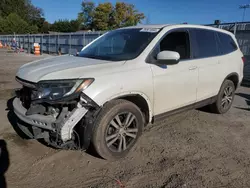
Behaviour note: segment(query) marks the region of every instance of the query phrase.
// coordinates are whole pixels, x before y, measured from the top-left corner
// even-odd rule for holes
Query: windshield
[[[97,59],[116,61],[128,60],[136,58],[146,47],[150,42],[158,33],[160,29],[149,29],[136,28],[132,29],[125,29],[115,30],[107,33],[103,36],[84,49],[79,53],[79,56],[82,57]]]

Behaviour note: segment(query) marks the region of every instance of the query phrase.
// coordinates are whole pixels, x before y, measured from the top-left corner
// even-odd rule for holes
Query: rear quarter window
[[[203,29],[195,29],[192,31],[194,38],[194,43],[195,47],[194,54],[194,58],[206,58],[216,56],[220,55],[219,54],[218,46],[216,38],[216,34],[214,31]]]
[[[223,33],[218,32],[219,44],[219,46],[220,50],[223,55],[226,54],[230,53],[238,49],[237,45],[230,35]]]

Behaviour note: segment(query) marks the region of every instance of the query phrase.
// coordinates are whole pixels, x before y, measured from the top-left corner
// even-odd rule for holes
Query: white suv
[[[37,61],[26,64],[19,69],[15,79],[24,86],[16,92],[17,96],[13,102],[14,110],[19,119],[18,125],[25,134],[34,139],[43,139],[54,147],[65,148],[87,149],[91,143],[99,155],[106,159],[116,159],[126,155],[141,134],[145,126],[174,113],[189,109],[198,108],[209,104],[214,113],[225,113],[230,109],[236,89],[243,77],[243,66],[244,58],[233,34],[226,31],[210,27],[189,25],[148,25],[123,28],[108,32],[95,40],[84,48],[77,56],[66,55]]]

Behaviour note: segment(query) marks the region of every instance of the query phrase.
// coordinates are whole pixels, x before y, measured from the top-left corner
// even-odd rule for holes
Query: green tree
[[[15,13],[11,13],[13,14],[8,14],[10,15],[6,17],[3,23],[3,28],[4,26],[3,33],[7,33],[11,34],[16,33],[26,33],[28,28],[28,23],[26,22],[22,19]]]
[[[99,4],[95,9],[93,13],[93,26],[95,30],[108,30],[110,27],[109,22],[111,14],[112,16],[113,8],[111,3],[101,3],[103,4]]]
[[[142,21],[145,17],[146,16],[142,13],[139,13],[138,10],[135,9],[134,5],[125,3],[123,2],[117,2],[114,9],[112,21],[113,21],[112,26],[114,28],[118,28],[123,27],[136,25]]]
[[[79,30],[80,26],[81,23],[77,20],[70,20],[64,19],[66,20],[60,20],[56,21],[51,25],[50,29],[51,31],[62,32],[75,32]]]
[[[33,5],[31,2],[31,0],[26,0],[25,15],[25,20],[30,24],[39,24],[36,26],[42,26],[42,23],[46,20],[43,18],[44,14],[42,9]]]
[[[17,15],[24,21],[32,27],[33,27],[32,31],[36,28],[31,25],[36,25],[39,29],[39,31],[43,24],[43,22],[46,20],[42,17],[44,16],[43,11],[43,10],[35,6],[31,3],[31,0],[0,0],[0,16],[5,19],[11,14],[15,14]]]
[[[3,33],[4,33],[4,24],[5,20],[0,16],[0,34]]]
[[[70,28],[70,24],[68,20],[57,20],[59,21],[55,21],[51,26],[50,29],[51,31],[62,32],[69,32]]]
[[[90,29],[93,25],[93,15],[95,7],[95,3],[90,0],[84,0],[81,5],[81,11],[78,15],[78,20],[81,21],[82,27],[81,29]]]
[[[43,17],[43,11],[42,9],[35,6],[31,3],[31,0],[1,0],[0,3],[0,16],[5,17],[12,13],[16,13],[18,15],[27,22],[32,24],[36,21]]]
[[[101,3],[97,5],[99,6],[95,6],[94,2],[93,2],[89,0],[87,1],[83,1],[82,4],[82,10],[78,15],[78,19],[82,24],[84,29],[91,29],[102,30],[113,29],[127,26],[131,26],[136,25],[142,21],[145,17],[143,13],[141,13],[137,10],[136,10],[134,5],[122,2],[117,2],[114,6],[110,3]]]
[[[16,33],[16,34],[33,33],[37,33],[38,31],[38,30],[37,26],[33,25],[30,26],[29,24],[18,15],[15,13],[11,13],[4,19],[0,19],[1,27],[1,33],[7,34],[11,34]]]
[[[75,20],[70,20],[70,24],[71,30],[70,32],[75,32],[79,30],[80,30],[81,24],[81,22],[77,19]]]
[[[18,15],[23,18],[25,17],[26,10],[25,12],[26,6],[26,0],[1,0],[0,3],[0,16],[4,17],[4,18],[8,16],[9,14],[14,13]]]
[[[50,25],[47,21],[44,21],[42,27],[40,28],[40,32],[43,33],[49,33]]]
[[[38,26],[34,25],[30,25],[28,28],[27,33],[29,33],[33,34],[38,33]]]

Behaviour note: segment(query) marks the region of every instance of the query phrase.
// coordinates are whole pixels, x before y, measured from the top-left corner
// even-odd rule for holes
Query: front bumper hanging
[[[80,100],[77,104],[76,108],[71,111],[68,110],[68,107],[63,107],[60,113],[57,118],[48,115],[48,116],[38,114],[26,115],[27,110],[28,109],[24,108],[20,99],[20,98],[16,97],[13,102],[14,111],[18,118],[28,125],[20,125],[22,130],[27,132],[28,129],[33,129],[33,135],[29,133],[29,137],[34,136],[32,137],[36,139],[43,138],[48,140],[52,134],[57,136],[55,137],[59,137],[63,144],[73,139],[72,138],[74,128],[78,122],[80,122],[87,113],[91,111],[91,114],[95,114],[99,111],[100,107],[91,99],[83,93],[80,96]],[[93,115],[91,115],[91,120],[85,118],[83,129],[83,145],[88,146],[90,141],[90,136],[92,135],[93,121]],[[89,117],[89,115],[86,116]]]
[[[13,101],[13,103],[14,111],[18,118],[22,120],[22,121],[26,123],[34,126],[37,127],[47,130],[55,131],[55,129],[53,127],[56,121],[56,118],[49,116],[48,117],[43,115],[38,114],[34,114],[32,115],[26,116],[27,109],[22,106],[22,103],[19,98],[16,97]]]

